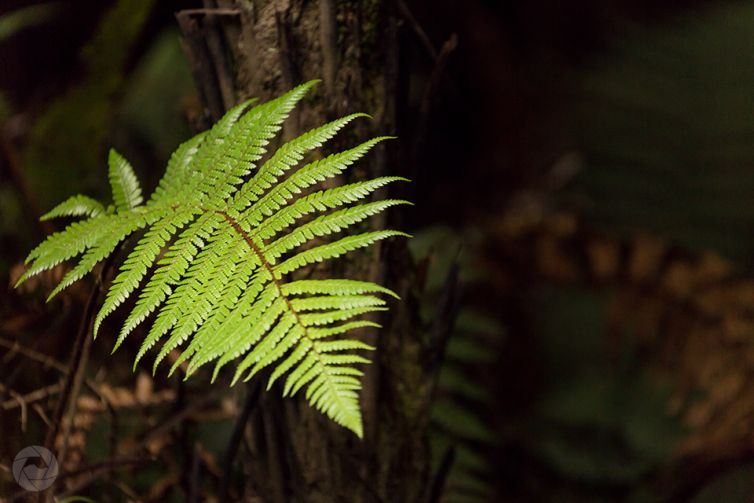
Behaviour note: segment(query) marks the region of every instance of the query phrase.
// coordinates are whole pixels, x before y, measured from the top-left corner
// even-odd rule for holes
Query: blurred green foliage
[[[26,170],[29,183],[42,208],[46,209],[59,202],[71,192],[95,192],[99,196],[104,189],[97,175],[103,161],[104,143],[111,129],[116,96],[122,91],[126,66],[133,47],[153,7],[154,0],[120,0],[104,17],[94,37],[81,52],[82,78],[69,92],[52,102],[35,122],[23,153],[23,164]]]
[[[489,424],[491,418],[483,412],[491,407],[493,389],[480,372],[494,364],[502,337],[502,329],[495,320],[467,305],[460,310],[447,345],[445,359],[440,373],[436,400],[431,412],[433,468],[437,473],[447,452],[452,449],[453,461],[445,483],[444,502],[470,503],[489,501],[493,494],[491,483],[493,468],[488,458],[489,451],[499,442],[496,433]],[[408,242],[416,261],[428,260],[427,274],[421,308],[422,316],[426,323],[432,323],[447,273],[456,262],[459,267],[459,276],[463,290],[483,281],[483,272],[475,263],[476,248],[484,237],[478,231],[471,229],[462,234],[446,227],[438,226],[422,229]],[[489,340],[497,341],[497,347],[490,347]]]
[[[621,494],[617,501],[648,502],[655,498],[649,479],[668,460],[685,433],[679,419],[667,412],[671,389],[649,375],[629,342],[618,354],[610,354],[606,317],[612,293],[572,288],[540,285],[526,295],[531,303],[528,313],[536,313],[533,320],[539,363],[544,373],[538,391],[529,398],[533,406],[528,410],[507,410],[509,397],[501,396],[499,379],[509,374],[498,372],[501,354],[506,351],[506,330],[498,322],[467,304],[461,310],[447,347],[447,357],[441,372],[437,400],[432,410],[434,467],[438,469],[444,453],[452,446],[456,457],[447,481],[447,502],[494,501],[496,470],[504,469],[494,463],[511,455],[506,446],[522,447],[548,473],[557,475],[558,484],[545,483],[536,472],[527,472],[520,485],[536,501],[574,502],[589,501],[615,501],[605,493]],[[441,287],[452,262],[460,257],[461,274],[466,292],[490,282],[476,262],[477,248],[484,240],[473,230],[461,233],[438,226],[418,232],[410,245],[417,260],[430,257],[423,309],[424,319],[431,321]],[[503,409],[502,416],[491,412]]]
[[[134,160],[138,159],[140,152],[130,144],[137,144],[150,155],[152,163],[161,166],[165,165],[170,155],[181,142],[192,135],[184,113],[186,97],[195,93],[187,61],[181,50],[178,30],[168,29],[160,34],[145,53],[129,77],[124,94],[117,111],[117,122],[120,130],[127,134],[127,138],[118,137],[115,142],[122,145],[122,150]],[[158,176],[146,176],[145,180],[157,181]],[[143,165],[135,161],[136,166]]]
[[[0,16],[0,42],[27,28],[35,26],[50,21],[59,11],[59,5],[55,3],[43,3],[22,8]]]
[[[153,9],[154,0],[122,1],[115,3],[101,20],[94,36],[80,52],[80,74],[67,91],[54,100],[34,119],[28,139],[23,146],[21,161],[26,179],[41,210],[46,211],[72,192],[82,192],[97,197],[107,193],[106,184],[100,175],[107,147],[113,144],[134,159],[137,168],[163,166],[173,149],[191,133],[185,118],[186,103],[193,90],[188,64],[182,54],[177,29],[171,28],[159,33],[145,45],[143,52],[135,55],[134,50]],[[0,237],[13,245],[0,255],[0,271],[6,271],[18,258],[21,249],[31,246],[30,228],[17,224],[24,220],[22,204],[14,187],[7,185],[0,188]],[[9,104],[0,94],[0,122],[7,120],[13,113]],[[148,188],[156,183],[158,171],[150,169],[143,178]],[[55,13],[56,9],[51,8],[43,13]]]
[[[532,436],[536,451],[554,471],[583,485],[596,487],[611,485],[630,492],[641,488],[643,478],[669,458],[684,432],[679,419],[668,413],[670,393],[646,373],[628,342],[619,355],[611,355],[608,350],[608,332],[605,318],[609,296],[573,289],[553,289],[543,292],[537,308],[539,327],[549,385],[538,401]]]
[[[700,8],[685,16],[665,20],[659,25],[631,26],[617,32],[610,50],[594,60],[602,62],[578,70],[573,134],[575,142],[584,149],[588,165],[569,194],[569,200],[578,204],[586,214],[612,232],[626,233],[640,229],[652,230],[694,249],[718,250],[735,259],[754,255],[754,113],[754,3],[736,2],[724,6]]]

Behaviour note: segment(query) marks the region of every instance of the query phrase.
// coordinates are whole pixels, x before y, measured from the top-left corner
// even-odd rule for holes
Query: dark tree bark
[[[348,261],[318,272],[340,277],[363,278],[386,284],[402,296],[379,321],[385,328],[360,335],[378,348],[372,365],[367,366],[362,397],[365,433],[363,441],[336,425],[301,400],[282,399],[277,391],[262,394],[250,418],[245,431],[246,448],[237,453],[246,466],[244,496],[259,495],[264,501],[359,502],[419,502],[428,499],[431,482],[427,436],[429,410],[446,333],[442,327],[424,331],[418,320],[414,268],[404,242],[387,242]],[[268,100],[311,78],[324,81],[286,122],[282,137],[287,140],[330,119],[360,110],[372,114],[375,120],[362,122],[337,138],[331,148],[343,147],[376,135],[401,135],[396,129],[399,76],[399,25],[391,3],[377,0],[261,1],[219,0],[203,9],[178,13],[187,51],[207,114],[206,125],[234,103],[253,95]],[[399,143],[383,144],[347,176],[355,178],[407,173],[401,162]],[[373,227],[385,227],[385,218],[372,220]]]

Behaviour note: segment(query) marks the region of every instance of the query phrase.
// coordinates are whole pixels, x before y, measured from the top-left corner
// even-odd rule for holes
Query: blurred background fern
[[[754,163],[754,51],[754,4],[741,2],[721,7],[706,7],[679,15],[657,26],[629,24],[619,29],[608,47],[609,57],[586,65],[572,76],[575,83],[573,140],[585,157],[587,166],[568,192],[576,208],[590,220],[611,231],[626,234],[642,230],[658,233],[695,251],[716,250],[730,258],[745,261],[754,255],[754,198],[754,173],[751,168]]]

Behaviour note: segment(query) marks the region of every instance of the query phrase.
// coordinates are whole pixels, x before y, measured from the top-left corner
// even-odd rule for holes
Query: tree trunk
[[[329,264],[323,273],[337,277],[371,279],[394,289],[401,297],[379,321],[385,328],[359,336],[378,347],[365,371],[362,405],[364,416],[364,437],[363,441],[327,419],[301,399],[281,399],[278,390],[262,394],[245,427],[246,451],[239,454],[245,467],[243,497],[260,496],[262,500],[283,503],[291,501],[332,502],[425,502],[430,494],[429,451],[427,436],[429,410],[437,373],[437,348],[428,347],[433,335],[422,330],[418,317],[413,266],[404,242],[390,242],[374,248],[345,263]],[[396,135],[397,120],[399,24],[392,11],[392,3],[376,0],[262,1],[220,0],[204,9],[180,12],[178,18],[208,119],[216,119],[225,108],[252,95],[265,100],[278,95],[303,82],[316,78],[323,81],[286,122],[282,136],[285,141],[330,119],[355,112],[367,112],[374,117],[341,134],[329,148],[340,148],[377,135]],[[401,173],[399,143],[387,142],[360,163],[348,177],[359,178]],[[375,228],[387,225],[383,218],[370,222]]]

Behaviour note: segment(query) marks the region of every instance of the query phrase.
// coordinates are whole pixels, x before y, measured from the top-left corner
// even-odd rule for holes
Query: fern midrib
[[[317,363],[326,374],[330,375],[328,366],[322,362],[322,353],[317,349],[315,341],[310,335],[307,327],[300,319],[299,314],[283,291],[281,283],[275,274],[274,268],[262,251],[247,232],[245,232],[238,222],[226,212],[221,210],[215,210],[215,212],[222,216],[236,232],[240,234],[259,259],[262,265],[270,275],[280,298],[282,298],[290,312],[293,314],[295,321],[303,330],[303,336],[310,342],[310,350],[314,352]],[[332,385],[332,382],[328,380],[328,385]],[[338,392],[334,395],[339,397]]]
[[[282,286],[278,278],[276,277],[274,269],[262,251],[248,234],[233,217],[226,212],[221,210],[214,210],[223,217],[236,232],[240,234],[249,246],[252,251],[257,255],[263,267],[269,272],[271,279],[279,295],[283,300],[289,310],[292,314],[296,323],[300,326],[303,332],[303,336],[309,341],[310,349],[315,355],[316,363],[329,378],[325,381],[324,385],[330,387],[333,396],[336,400],[341,401],[341,396],[334,384],[332,380],[332,375],[328,366],[322,360],[322,354],[318,349],[316,345],[316,341],[310,336],[308,328],[300,319],[299,314],[283,291]],[[341,402],[343,406],[342,410],[348,410],[350,409],[347,403]]]

